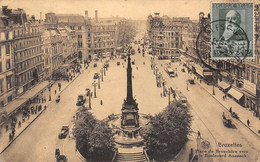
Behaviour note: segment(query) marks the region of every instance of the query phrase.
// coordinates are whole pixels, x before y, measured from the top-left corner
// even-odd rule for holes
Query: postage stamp
[[[248,3],[211,3],[211,10],[212,14],[211,25],[211,59],[234,59],[253,58],[254,56],[254,15],[254,6],[252,2]]]

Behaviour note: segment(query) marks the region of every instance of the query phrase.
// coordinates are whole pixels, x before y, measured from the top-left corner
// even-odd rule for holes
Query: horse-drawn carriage
[[[229,127],[229,129],[232,125],[232,121],[231,118],[230,118],[227,116],[225,116],[224,111],[222,117],[224,118],[222,119],[224,126]]]

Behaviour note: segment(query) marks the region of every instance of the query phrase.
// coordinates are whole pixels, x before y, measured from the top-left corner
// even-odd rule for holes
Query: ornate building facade
[[[8,11],[7,7],[3,7],[0,12],[0,108],[5,106],[7,103],[12,101],[15,97],[16,96],[15,91],[15,87],[14,80],[15,82],[14,69],[14,61],[13,40],[13,29],[12,25],[14,22],[6,17],[6,15]]]

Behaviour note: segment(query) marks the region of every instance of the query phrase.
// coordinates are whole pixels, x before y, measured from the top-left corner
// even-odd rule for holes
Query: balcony
[[[44,62],[43,58],[42,60],[41,60],[38,62],[34,64],[32,64],[28,67],[23,68],[18,70],[16,73],[16,75],[20,75],[20,74],[25,72],[37,66],[38,65],[45,63]]]
[[[41,36],[41,32],[36,32],[38,33],[27,33],[18,35],[14,35],[14,39],[19,39],[23,38],[28,37]]]
[[[43,53],[41,52],[35,55],[29,55],[24,57],[16,58],[15,57],[15,62],[16,64],[24,61],[38,56],[43,55]]]
[[[26,50],[37,47],[42,45],[42,42],[40,42],[40,43],[32,45],[25,45],[27,46],[18,47],[14,48],[15,53],[16,52],[19,52],[25,50]]]

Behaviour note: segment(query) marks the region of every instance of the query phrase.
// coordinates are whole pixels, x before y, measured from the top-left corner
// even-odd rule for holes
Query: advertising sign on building
[[[244,88],[249,91],[253,93],[254,94],[256,94],[256,84],[252,83],[249,81],[244,79]]]

